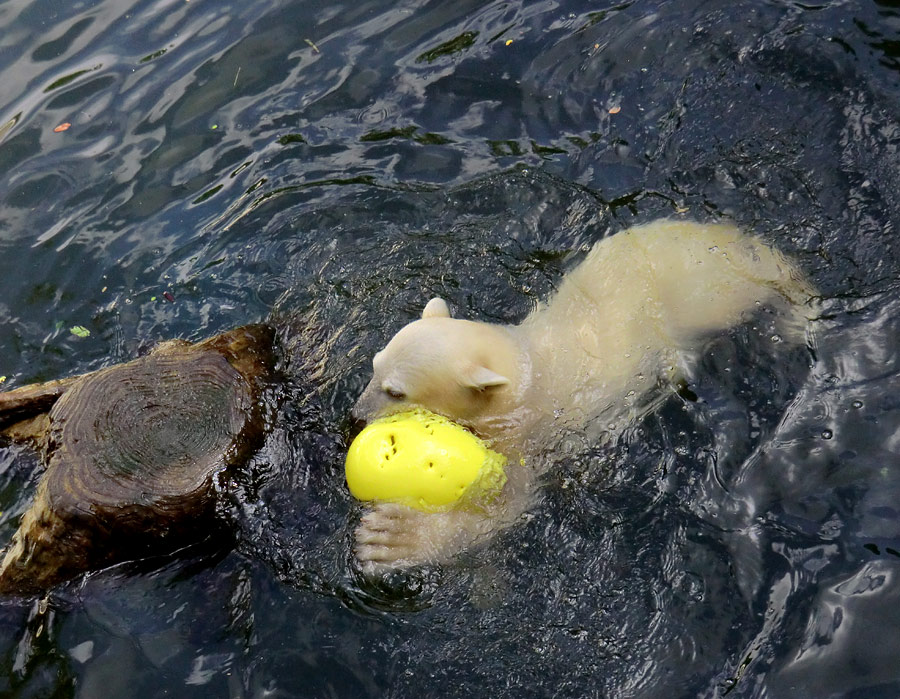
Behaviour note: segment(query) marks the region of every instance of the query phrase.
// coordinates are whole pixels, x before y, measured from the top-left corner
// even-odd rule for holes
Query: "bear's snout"
[[[351,409],[350,414],[350,418],[353,423],[360,425],[360,429],[376,416],[378,411],[381,407],[370,382]]]

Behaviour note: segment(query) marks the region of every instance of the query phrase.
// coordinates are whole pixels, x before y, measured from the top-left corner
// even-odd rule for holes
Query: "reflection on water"
[[[898,277],[900,273],[897,7],[893,3],[679,2],[389,2],[223,3],[116,0],[59,5],[39,0],[0,6],[0,387],[80,372],[134,357],[162,338],[198,338],[271,315],[279,327],[287,377],[277,388],[279,413],[263,450],[229,485],[221,503],[238,536],[234,551],[190,551],[175,559],[119,566],[58,590],[47,599],[0,602],[0,692],[22,696],[551,696],[896,696],[898,521]],[[760,320],[714,341],[688,377],[696,402],[676,397],[604,449],[570,434],[544,484],[541,500],[520,524],[454,565],[362,583],[348,546],[359,510],[344,489],[341,471],[348,409],[366,382],[371,355],[433,295],[442,295],[461,316],[515,323],[552,290],[574,254],[628,224],[682,212],[697,218],[732,217],[795,256],[823,294],[812,349],[787,347]],[[36,458],[18,449],[0,448],[0,533],[7,542],[37,480]]]

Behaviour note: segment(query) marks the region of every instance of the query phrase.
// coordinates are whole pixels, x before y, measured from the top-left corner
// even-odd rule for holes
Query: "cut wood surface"
[[[258,402],[260,389],[273,369],[272,330],[263,324],[239,328],[194,345],[181,341],[164,342],[145,357],[78,377],[18,389],[0,395],[0,419],[29,418],[6,429],[7,438],[29,438],[40,443],[47,468],[40,481],[33,505],[25,514],[0,566],[0,592],[26,594],[38,592],[86,571],[173,550],[196,541],[212,528],[215,509],[214,477],[226,467],[240,464],[258,447],[264,428]],[[46,420],[40,416],[51,405]]]

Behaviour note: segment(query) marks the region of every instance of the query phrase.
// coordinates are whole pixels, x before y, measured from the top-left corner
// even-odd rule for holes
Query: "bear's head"
[[[403,327],[373,359],[373,377],[352,409],[352,417],[360,422],[419,407],[441,414],[451,419],[472,424],[485,414],[495,409],[497,400],[511,390],[510,383],[515,380],[517,353],[513,343],[500,326],[451,318],[447,303],[436,297],[426,305],[421,318]]]

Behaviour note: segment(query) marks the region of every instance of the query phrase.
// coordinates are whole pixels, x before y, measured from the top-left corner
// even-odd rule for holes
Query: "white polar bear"
[[[353,408],[354,418],[366,420],[415,407],[427,408],[466,425],[511,457],[503,496],[481,510],[461,509],[428,514],[398,504],[378,503],[362,520],[356,532],[356,553],[366,572],[445,560],[518,518],[528,506],[541,465],[527,458],[548,448],[564,429],[585,430],[592,439],[612,438],[631,420],[647,412],[663,393],[655,389],[671,377],[681,355],[700,349],[710,334],[739,324],[764,305],[779,313],[782,332],[790,339],[802,339],[808,316],[806,306],[815,293],[791,261],[756,237],[728,225],[662,220],[621,232],[596,244],[581,264],[565,276],[556,294],[516,327],[453,319],[444,300],[430,300],[420,319],[403,327],[373,359],[373,377]]]

